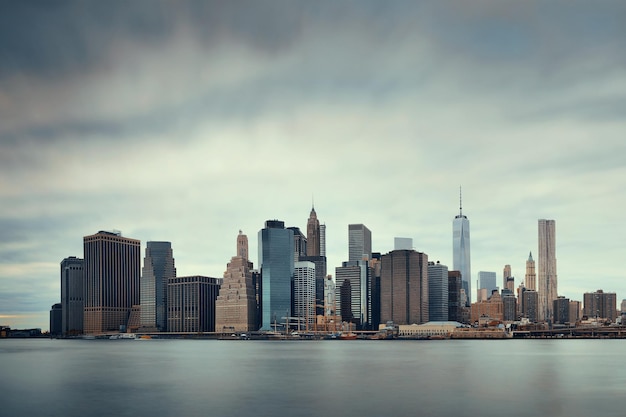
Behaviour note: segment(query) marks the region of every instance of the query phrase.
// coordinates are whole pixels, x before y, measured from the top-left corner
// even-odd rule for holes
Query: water
[[[157,416],[361,416],[626,416],[626,374],[622,358],[626,340],[495,340],[391,341],[266,341],[170,340],[0,340],[0,416]]]

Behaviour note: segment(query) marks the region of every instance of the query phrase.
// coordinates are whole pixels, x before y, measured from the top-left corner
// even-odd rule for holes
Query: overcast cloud
[[[537,218],[556,219],[559,294],[581,301],[583,292],[604,289],[626,299],[626,286],[619,262],[624,257],[626,226],[622,220],[626,172],[626,4],[620,1],[506,2],[235,2],[108,2],[3,2],[0,14],[0,324],[48,329],[48,309],[60,300],[59,263],[65,256],[82,256],[82,236],[117,228],[126,236],[142,240],[171,240],[179,275],[199,274],[220,277],[233,253],[239,228],[249,236],[251,258],[257,268],[257,234],[267,219],[277,218],[305,230],[313,197],[319,219],[327,225],[328,272],[347,259],[347,224],[364,223],[372,230],[374,250],[385,253],[393,248],[393,236],[413,237],[416,249],[452,268],[452,219],[458,212],[458,188],[463,186],[463,212],[470,218],[473,281],[480,270],[497,272],[500,286],[503,266],[511,263],[517,286],[523,279],[528,252],[537,250]]]

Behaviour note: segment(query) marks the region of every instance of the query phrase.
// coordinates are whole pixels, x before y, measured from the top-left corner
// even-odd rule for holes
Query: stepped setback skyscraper
[[[74,335],[83,333],[84,297],[83,290],[84,292],[84,260],[73,256],[65,259],[61,262],[61,331],[62,335]]]
[[[462,209],[461,198],[460,200],[459,215],[455,216],[453,223],[453,269],[460,271],[463,285],[467,299],[467,307],[471,302],[471,272],[470,249],[470,227],[468,218],[462,214]]]
[[[557,299],[558,295],[557,290],[557,273],[555,247],[555,220],[540,219],[538,222],[538,260],[537,289],[539,301],[538,305],[539,317],[540,320],[548,320],[553,318],[553,300]]]

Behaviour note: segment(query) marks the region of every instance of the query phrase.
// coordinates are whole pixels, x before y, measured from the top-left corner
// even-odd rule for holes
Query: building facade
[[[394,250],[382,256],[381,261],[381,277],[380,281],[381,293],[381,323],[392,321],[396,324],[421,324],[429,321],[429,293],[428,270],[428,255],[412,250]]]
[[[431,321],[448,321],[448,306],[449,296],[448,273],[448,266],[438,263],[428,262],[428,289],[429,319]]]
[[[525,288],[536,291],[537,290],[536,281],[535,262],[532,256],[532,252],[530,252],[528,258],[526,262],[526,271],[524,283]]]
[[[560,295],[557,299],[553,300],[553,323],[558,324],[564,324],[570,322],[569,311],[569,304],[570,300]]]
[[[292,317],[291,307],[292,303],[292,281],[294,270],[294,236],[293,231],[284,227],[284,222],[277,220],[268,220],[265,224],[265,228],[259,231],[258,240],[259,259],[261,272],[262,288],[261,323],[261,329],[267,331],[274,330],[282,321],[282,317]]]
[[[448,320],[453,321],[462,322],[462,318],[461,309],[463,307],[461,302],[461,298],[462,280],[460,271],[452,270],[448,272]]]
[[[168,312],[168,332],[215,332],[215,323],[216,301],[222,280],[217,278],[195,275],[169,278],[167,290]]]
[[[463,288],[466,298],[466,306],[471,305],[471,296],[472,292],[471,279],[470,235],[470,226],[468,218],[462,214],[462,204],[460,204],[460,209],[459,214],[453,219],[453,269],[460,271],[462,279]]]
[[[531,322],[537,322],[539,319],[539,299],[537,291],[531,290],[524,290],[523,293],[523,306],[522,317],[527,318]]]
[[[253,264],[248,259],[248,238],[240,229],[237,239],[237,254],[231,258],[223,275],[223,279],[216,302],[215,312],[216,318],[215,331],[220,332],[247,332],[257,330],[257,296],[252,274]]]
[[[306,256],[326,256],[321,254],[321,231],[320,224],[315,211],[314,207],[312,207],[309,217],[307,221],[307,247]]]
[[[140,304],[140,283],[141,245],[139,240],[123,237],[120,232],[113,232],[101,231],[96,234],[84,237],[84,319],[83,328],[85,334],[94,334],[110,332],[118,332],[125,329],[133,306]]]
[[[60,334],[65,336],[81,334],[83,330],[84,304],[84,260],[73,256],[63,259],[60,265],[61,283],[61,329]]]
[[[538,222],[538,258],[537,289],[539,300],[539,316],[540,320],[551,320],[553,317],[553,300],[557,299],[557,275],[555,235],[555,220],[540,219]]]
[[[497,290],[497,284],[496,273],[494,272],[483,271],[479,271],[478,273],[479,289],[487,289],[488,298],[490,296],[493,290]]]
[[[349,230],[348,236],[349,240],[349,256],[348,261],[353,262],[371,259],[372,248],[371,243],[371,232],[364,224],[351,224],[348,226]]]
[[[293,316],[297,318],[299,324],[303,324],[305,326],[299,326],[300,329],[311,329],[315,320],[316,307],[316,276],[315,263],[308,261],[299,261],[294,264],[294,279],[293,308],[292,306]]]
[[[337,310],[337,314],[343,322],[353,323],[359,328],[365,328],[370,324],[368,314],[369,309],[368,288],[368,284],[370,280],[370,269],[367,261],[350,261],[343,262],[341,267],[336,267],[335,271],[336,297],[335,305]]]
[[[584,293],[583,298],[583,316],[587,316],[590,319],[594,318],[608,320],[614,322],[617,316],[617,300],[616,293],[607,293],[600,289],[592,293]]]
[[[171,242],[159,241],[151,241],[147,242],[140,284],[140,324],[141,328],[148,329],[155,331],[166,331],[168,322],[167,319],[167,290],[168,280],[176,276],[175,262],[173,256]]]

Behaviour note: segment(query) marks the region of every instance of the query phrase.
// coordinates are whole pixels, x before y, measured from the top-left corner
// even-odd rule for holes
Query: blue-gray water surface
[[[102,416],[356,416],[626,416],[626,373],[623,356],[626,340],[476,340],[408,341],[249,341],[185,340],[10,340],[0,340],[0,416],[60,416],[69,417]]]

